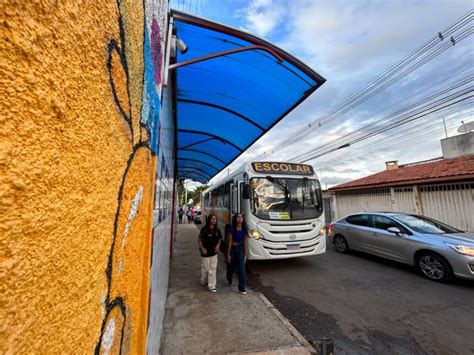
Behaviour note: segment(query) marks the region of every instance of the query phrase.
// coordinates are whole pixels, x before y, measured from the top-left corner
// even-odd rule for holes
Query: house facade
[[[351,213],[366,211],[385,211],[402,212],[423,215],[436,219],[462,230],[474,232],[474,154],[448,159],[440,158],[411,164],[399,165],[397,161],[386,162],[386,170],[363,178],[339,185],[330,189],[332,217],[337,219]]]

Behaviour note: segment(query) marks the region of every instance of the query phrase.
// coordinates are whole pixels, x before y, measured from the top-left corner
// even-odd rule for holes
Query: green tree
[[[193,191],[188,190],[188,201],[190,197],[191,198],[193,199],[195,205],[201,203],[201,195],[202,191],[206,190],[208,187],[207,185],[203,185],[198,187]]]

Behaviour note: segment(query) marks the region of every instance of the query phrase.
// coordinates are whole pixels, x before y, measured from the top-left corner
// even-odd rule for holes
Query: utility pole
[[[184,203],[187,204],[187,183],[185,179],[184,181],[185,195],[185,199]]]
[[[444,127],[446,138],[448,138],[448,135],[446,127],[445,118],[443,117],[442,116]]]

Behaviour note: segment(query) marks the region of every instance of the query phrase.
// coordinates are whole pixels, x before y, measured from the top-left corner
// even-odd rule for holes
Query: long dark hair
[[[232,219],[232,226],[236,231],[237,225],[237,216],[240,215],[241,215],[243,220],[242,223],[242,230],[246,233],[248,233],[248,231],[244,216],[243,214],[239,212],[240,213],[235,214]]]
[[[216,217],[216,223],[217,221],[217,216],[215,214],[211,214],[206,218],[206,222],[203,228],[205,230],[211,230],[210,224],[211,226],[211,221],[212,217]],[[214,228],[216,228],[217,229],[218,227],[217,222]]]

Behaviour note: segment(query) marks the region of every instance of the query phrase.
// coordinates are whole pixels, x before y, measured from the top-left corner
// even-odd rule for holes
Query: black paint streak
[[[113,77],[112,62],[113,56],[113,52],[116,51],[120,59],[120,62],[124,70],[127,66],[124,53],[121,50],[116,40],[115,39],[111,39],[108,44],[107,49],[108,49],[107,68],[109,75],[109,79],[114,100],[115,104],[119,111],[122,117],[128,124],[131,131],[132,139],[133,142],[133,126],[130,111],[127,115],[121,104],[116,90],[115,83]],[[128,78],[127,80],[127,87],[128,85]],[[129,95],[128,99],[131,97]]]
[[[113,234],[114,236],[112,244],[109,255],[108,263],[106,271],[108,287],[108,291],[107,295],[106,302],[109,302],[110,296],[110,292],[112,280],[113,264],[113,253],[115,249],[115,244],[117,235],[118,227],[118,223],[120,215],[120,209],[122,204],[123,190],[128,172],[131,166],[136,153],[140,148],[145,148],[149,149],[148,142],[140,142],[133,147],[133,151],[128,160],[124,175],[123,176],[121,185],[119,189],[118,198],[118,203],[117,212],[115,216],[114,225],[114,230]]]
[[[101,333],[99,341],[96,345],[95,354],[100,354],[100,350],[103,336],[105,330],[105,326],[110,315],[112,311],[117,307],[119,307],[123,318],[123,323],[121,331],[120,349],[120,353],[122,353],[122,347],[124,335],[124,331],[126,320],[126,309],[124,301],[122,297],[116,297],[113,301],[107,304],[105,317],[101,327]]]

